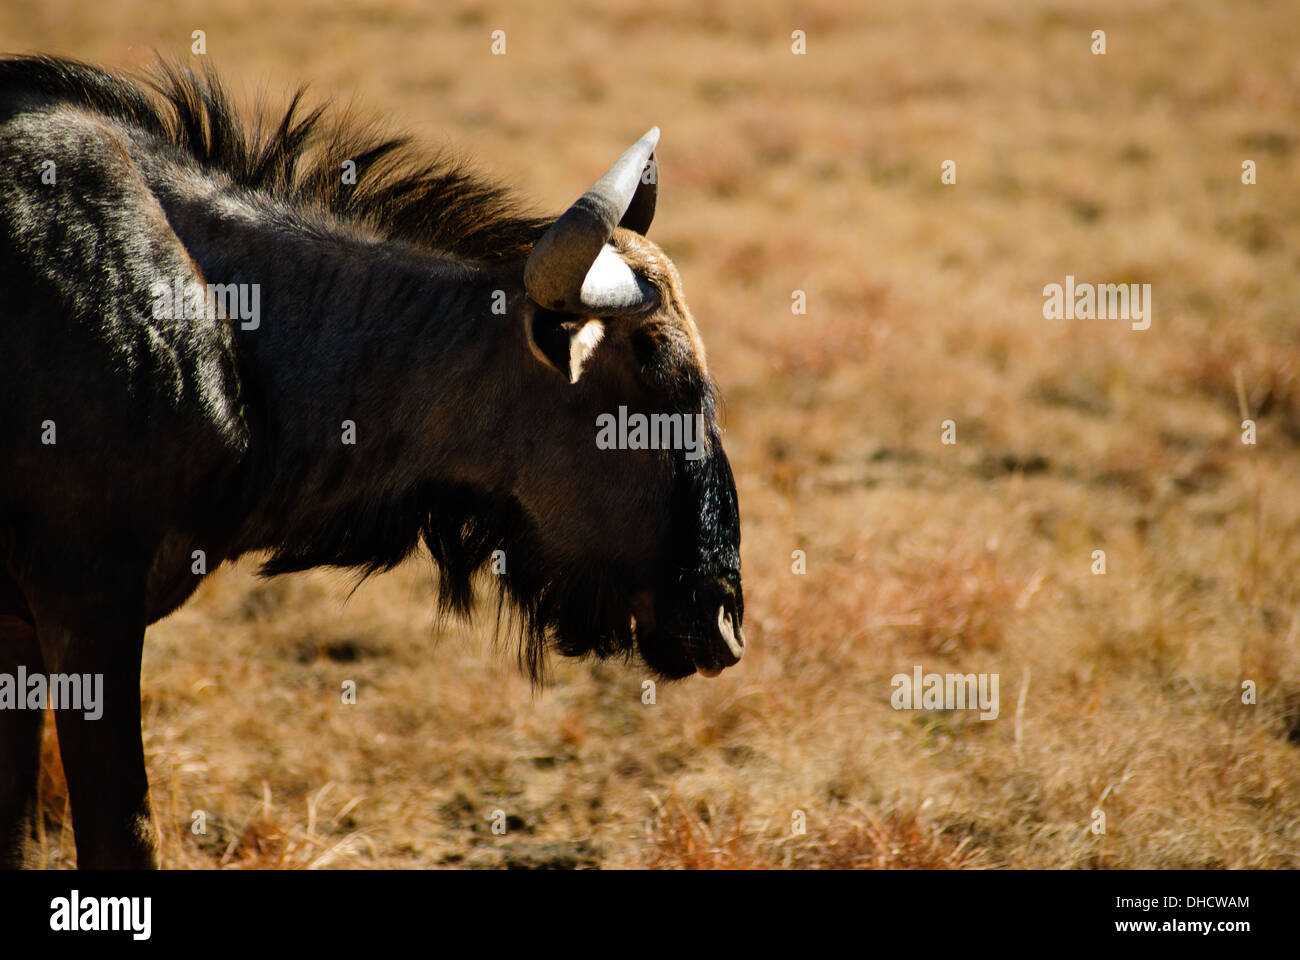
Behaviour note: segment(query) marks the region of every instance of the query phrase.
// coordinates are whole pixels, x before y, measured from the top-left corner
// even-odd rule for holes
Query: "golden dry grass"
[[[183,610],[150,630],[145,667],[146,746],[167,867],[1300,867],[1300,323],[1296,279],[1300,261],[1300,22],[1290,1],[1021,3],[1005,0],[889,5],[673,0],[499,7],[462,2],[101,4],[24,0],[0,8],[4,44],[135,66],[159,51],[187,54],[191,30],[206,29],[210,57],[248,97],[307,80],[438,143],[450,141],[551,208],[567,202],[651,122],[661,124],[663,194],[653,235],[678,263],[726,399],[727,441],[741,490],[750,653],[720,679],[659,686],[655,705],[642,703],[642,671],[626,664],[556,664],[553,686],[536,696],[478,628],[435,629],[431,575],[423,562],[367,583],[345,604],[349,578],[323,571],[259,583],[251,561],[218,572]],[[1152,329],[1135,333],[1122,321],[1043,321],[1041,288],[1071,273],[1083,280],[1153,284]],[[1001,677],[1001,716],[892,710],[890,677],[920,664],[932,672],[995,672]],[[46,863],[66,866],[72,856],[57,766],[47,762]],[[1260,424],[1258,446],[1240,443],[1241,407]],[[491,30],[507,31],[508,55],[489,56]],[[957,161],[958,185],[940,185],[940,163]],[[940,444],[940,421],[957,421],[958,444]],[[790,53],[794,28],[808,31],[808,55]],[[791,315],[792,290],[808,292],[808,315]],[[1108,54],[1088,52],[1095,28],[1107,30]],[[1239,182],[1244,159],[1258,163],[1258,186]],[[339,703],[344,680],[358,683],[358,703]],[[1092,551],[1106,551],[1107,574],[1091,575]],[[1242,681],[1257,684],[1258,704],[1242,704]],[[792,574],[792,551],[806,552],[807,574]]]

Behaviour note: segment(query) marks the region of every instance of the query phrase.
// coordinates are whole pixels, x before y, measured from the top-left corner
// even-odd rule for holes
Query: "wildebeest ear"
[[[619,226],[645,236],[653,220],[657,202],[658,182],[658,168],[656,156],[652,153],[642,172],[640,182],[626,212],[620,221]]]
[[[537,359],[554,370],[572,384],[578,381],[586,364],[603,338],[605,326],[601,320],[574,316],[570,314],[538,308],[533,310],[527,324],[527,337],[530,349]]]

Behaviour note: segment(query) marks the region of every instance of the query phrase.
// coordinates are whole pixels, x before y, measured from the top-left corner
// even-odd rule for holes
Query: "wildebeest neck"
[[[496,442],[518,381],[510,366],[508,319],[491,311],[494,292],[505,285],[497,269],[366,235],[327,223],[306,223],[219,197],[176,204],[168,213],[209,284],[257,285],[259,317],[235,319],[243,394],[248,405],[254,450],[247,474],[247,520],[238,549],[264,548],[306,560],[386,566],[413,547],[418,530],[389,529],[391,521],[374,514],[430,484],[456,484],[489,493],[505,485],[511,469],[509,449]],[[308,547],[332,532],[353,542],[337,545],[331,559]],[[509,298],[523,295],[521,290],[506,289]]]

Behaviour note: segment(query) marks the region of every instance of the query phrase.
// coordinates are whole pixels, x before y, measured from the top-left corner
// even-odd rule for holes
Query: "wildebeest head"
[[[656,127],[628,150],[536,243],[523,269],[527,297],[515,314],[523,381],[532,396],[529,449],[518,470],[513,495],[528,518],[550,587],[530,590],[527,571],[512,573],[514,592],[554,630],[558,649],[568,655],[637,653],[658,674],[676,679],[698,671],[711,677],[741,658],[744,644],[737,494],[717,422],[714,391],[699,333],[684,299],[677,270],[661,250],[644,236],[653,216],[657,192]]]

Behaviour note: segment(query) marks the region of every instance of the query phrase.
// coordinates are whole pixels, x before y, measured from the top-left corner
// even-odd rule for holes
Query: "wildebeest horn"
[[[611,316],[639,312],[657,296],[653,287],[638,276],[607,244],[617,225],[644,233],[652,220],[657,192],[657,174],[652,157],[661,132],[655,126],[625,152],[594,185],[559,218],[537,242],[525,265],[524,280],[530,298],[548,309]],[[642,177],[649,164],[650,176]]]

